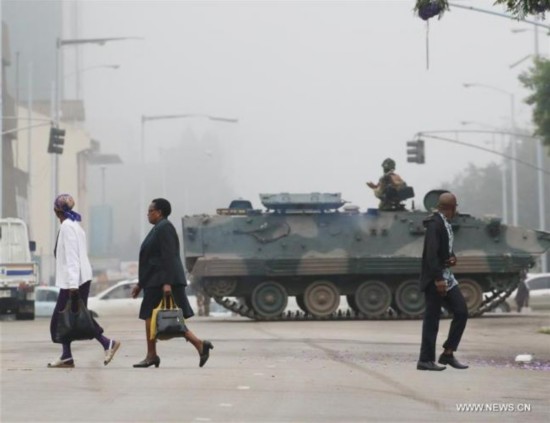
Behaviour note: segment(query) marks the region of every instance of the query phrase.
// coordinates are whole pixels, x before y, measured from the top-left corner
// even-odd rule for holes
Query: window
[[[56,302],[58,298],[58,292],[54,291],[47,291],[46,293],[46,297],[45,301],[48,302]]]
[[[122,285],[115,288],[103,298],[107,300],[112,299],[126,299],[131,298],[131,294],[132,286],[134,285],[127,284],[123,285]]]
[[[46,295],[46,291],[42,290],[37,290],[36,293],[35,301],[39,301],[41,302],[45,301]]]
[[[58,294],[56,291],[47,289],[36,290],[36,301],[43,302],[56,302],[57,300]]]

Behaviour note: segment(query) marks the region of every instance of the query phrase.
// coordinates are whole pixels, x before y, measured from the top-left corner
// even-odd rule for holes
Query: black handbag
[[[163,297],[156,315],[156,339],[163,340],[167,340],[176,337],[184,337],[186,332],[189,330],[186,327],[182,309],[176,306],[172,294]]]
[[[93,319],[91,314],[78,294],[70,296],[64,309],[59,312],[55,336],[55,343],[66,343],[77,340],[84,340],[93,339],[96,335],[96,330]],[[74,305],[76,305],[76,310],[73,310]]]

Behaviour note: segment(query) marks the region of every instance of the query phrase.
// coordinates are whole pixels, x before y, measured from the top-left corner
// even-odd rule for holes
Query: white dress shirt
[[[79,286],[92,279],[92,268],[88,257],[86,235],[79,223],[68,218],[61,223],[56,244],[56,270],[55,285],[60,288],[65,289],[78,288]]]

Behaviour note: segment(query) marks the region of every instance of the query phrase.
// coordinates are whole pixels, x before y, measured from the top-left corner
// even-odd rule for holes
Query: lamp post
[[[55,61],[54,104],[54,117],[55,127],[59,128],[60,118],[60,113],[62,90],[61,71],[63,67],[61,61],[61,48],[68,46],[73,46],[87,44],[93,44],[102,46],[109,42],[137,39],[143,39],[139,37],[111,37],[107,38],[98,38],[76,39],[66,39],[56,38]],[[57,193],[59,188],[58,159],[59,160],[57,153],[54,158],[54,197]]]
[[[57,37],[55,43],[55,72],[52,90],[52,105],[54,126],[59,129],[60,117],[60,112],[62,92],[62,81],[61,76],[63,65],[61,56],[61,51],[63,47],[87,44],[93,44],[103,46],[108,42],[143,39],[139,37],[119,37],[99,38],[65,39]],[[59,188],[59,154],[53,154],[52,161],[52,193],[51,198],[53,198],[58,194]],[[57,222],[54,222],[51,227],[50,236],[50,245],[54,246]],[[53,271],[54,261],[53,254],[50,258],[50,276],[53,276]]]
[[[228,123],[238,123],[238,119],[234,118],[230,118],[197,113],[187,113],[183,114],[150,115],[141,115],[141,132],[140,155],[140,164],[143,169],[145,162],[145,124],[150,121],[167,120],[191,118],[204,118],[213,121]],[[145,236],[145,227],[144,216],[146,215],[145,206],[144,173],[142,168],[140,180],[140,203],[138,208],[139,214],[140,239],[143,240]]]
[[[538,206],[539,220],[539,230],[546,231],[545,212],[544,178],[540,169],[537,175],[539,207]],[[543,153],[542,140],[539,139],[536,145],[537,166],[542,169],[543,161]],[[536,61],[539,57],[539,39],[538,26],[533,26],[534,38],[534,57]],[[541,271],[545,273],[547,272],[547,261],[544,256],[541,260]],[[517,33],[528,31],[528,29],[513,29],[512,32]],[[511,68],[520,63],[532,55],[529,55],[509,67]]]
[[[511,156],[512,156],[511,166],[512,198],[512,224],[517,227],[518,224],[518,208],[517,175],[517,147],[516,138],[510,133]],[[510,112],[511,130],[513,133],[516,129],[515,120],[515,95],[508,91],[491,85],[476,83],[463,83],[464,88],[479,87],[489,89],[500,93],[509,96],[510,102]]]

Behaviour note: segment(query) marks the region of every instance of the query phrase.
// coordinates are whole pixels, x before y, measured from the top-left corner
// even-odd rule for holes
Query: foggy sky
[[[417,206],[427,191],[451,180],[471,163],[482,165],[500,158],[461,146],[426,139],[426,165],[406,163],[406,143],[416,132],[443,129],[475,129],[460,125],[460,121],[475,121],[505,129],[510,128],[510,96],[490,89],[462,87],[465,82],[488,84],[515,94],[516,124],[531,130],[531,109],[522,102],[528,94],[516,77],[529,67],[528,60],[511,70],[508,66],[534,51],[534,34],[530,25],[456,8],[429,22],[429,70],[426,66],[426,23],[413,14],[414,1],[102,1],[78,1],[79,38],[140,36],[145,40],[114,42],[101,47],[90,45],[80,49],[79,69],[102,64],[120,64],[120,70],[99,70],[82,73],[87,117],[86,126],[92,137],[102,142],[102,152],[119,154],[127,165],[137,164],[140,155],[140,115],[203,113],[240,119],[238,124],[217,123],[201,119],[148,122],[146,128],[146,160],[151,166],[161,166],[162,151],[182,144],[192,133],[197,138],[218,138],[217,151],[204,150],[205,162],[218,154],[232,193],[249,199],[259,208],[259,192],[342,192],[343,198],[363,207],[376,207],[377,201],[364,182],[380,178],[382,161],[389,156],[396,160],[398,173],[415,188]],[[199,155],[192,163],[183,158],[181,165],[197,172],[197,178],[172,176],[163,189],[167,199],[182,198],[182,184],[201,184],[201,164]],[[127,195],[138,196],[137,185],[117,179],[118,169],[107,169],[107,201],[116,202],[124,186]],[[504,8],[492,5],[492,0],[459,2],[504,13]],[[147,188],[147,200],[163,193],[161,181]],[[461,140],[482,145],[492,137],[462,135]],[[539,29],[541,55],[548,55],[548,37]],[[74,57],[67,51],[64,72],[75,71]],[[178,205],[172,214],[177,219],[187,211]],[[66,84],[66,95],[69,99],[74,88]],[[526,32],[513,34],[512,29],[527,28]],[[98,182],[98,171],[91,172]]]

